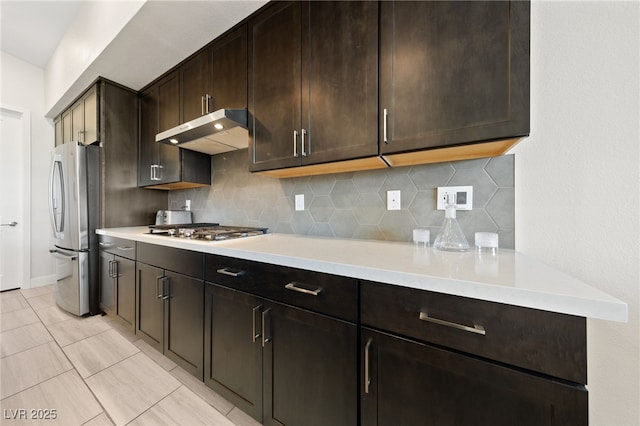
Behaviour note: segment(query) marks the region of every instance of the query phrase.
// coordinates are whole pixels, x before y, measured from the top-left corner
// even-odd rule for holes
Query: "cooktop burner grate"
[[[266,234],[268,228],[245,227],[235,226],[221,226],[215,223],[198,223],[194,224],[155,225],[149,226],[151,233],[177,238],[184,238],[198,240],[218,241],[231,239],[242,238]]]

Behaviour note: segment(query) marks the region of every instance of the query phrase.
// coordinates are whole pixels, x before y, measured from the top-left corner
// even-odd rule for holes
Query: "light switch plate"
[[[399,190],[390,190],[392,191],[387,191],[387,210],[400,210],[401,208],[401,191]]]
[[[303,211],[304,209],[304,194],[296,194],[295,197],[295,210],[298,211]]]
[[[456,194],[456,210],[472,210],[473,200],[473,186],[451,186],[449,187],[437,187],[437,210],[445,210],[446,205],[445,204],[447,194],[453,193]]]

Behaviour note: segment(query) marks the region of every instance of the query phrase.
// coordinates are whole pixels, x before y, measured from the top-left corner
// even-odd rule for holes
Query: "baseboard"
[[[56,276],[57,275],[53,274],[52,275],[48,275],[32,278],[31,277],[30,284],[30,288],[32,288],[44,286],[54,284],[56,283]]]

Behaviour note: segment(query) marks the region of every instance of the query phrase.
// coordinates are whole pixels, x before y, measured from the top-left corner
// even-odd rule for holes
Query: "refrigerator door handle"
[[[64,231],[65,211],[65,194],[64,175],[62,165],[62,157],[59,155],[55,155],[52,162],[49,186],[49,207],[50,217],[54,234],[59,239]],[[59,200],[55,197],[56,173],[59,177],[60,195],[61,199]],[[56,213],[59,208],[61,212],[59,224],[56,218]]]
[[[77,255],[68,255],[61,252],[55,249],[50,249],[49,252],[55,257],[63,260],[67,260],[74,261],[78,259]]]

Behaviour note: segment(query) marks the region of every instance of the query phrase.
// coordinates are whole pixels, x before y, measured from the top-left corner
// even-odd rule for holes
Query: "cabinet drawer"
[[[167,270],[177,272],[194,278],[203,279],[203,253],[181,249],[152,244],[137,242],[137,261],[162,268]]]
[[[128,240],[104,235],[99,235],[99,244],[100,250],[106,252],[110,253],[132,260],[136,260],[136,245],[135,241]]]
[[[355,279],[263,263],[221,256],[206,255],[205,262],[206,268],[205,279],[210,282],[222,285],[249,293],[346,320],[354,323],[357,317],[357,283]]]
[[[586,318],[514,306],[402,287],[368,282],[361,283],[361,324],[400,335],[444,346],[475,355],[576,382],[586,384]]]

